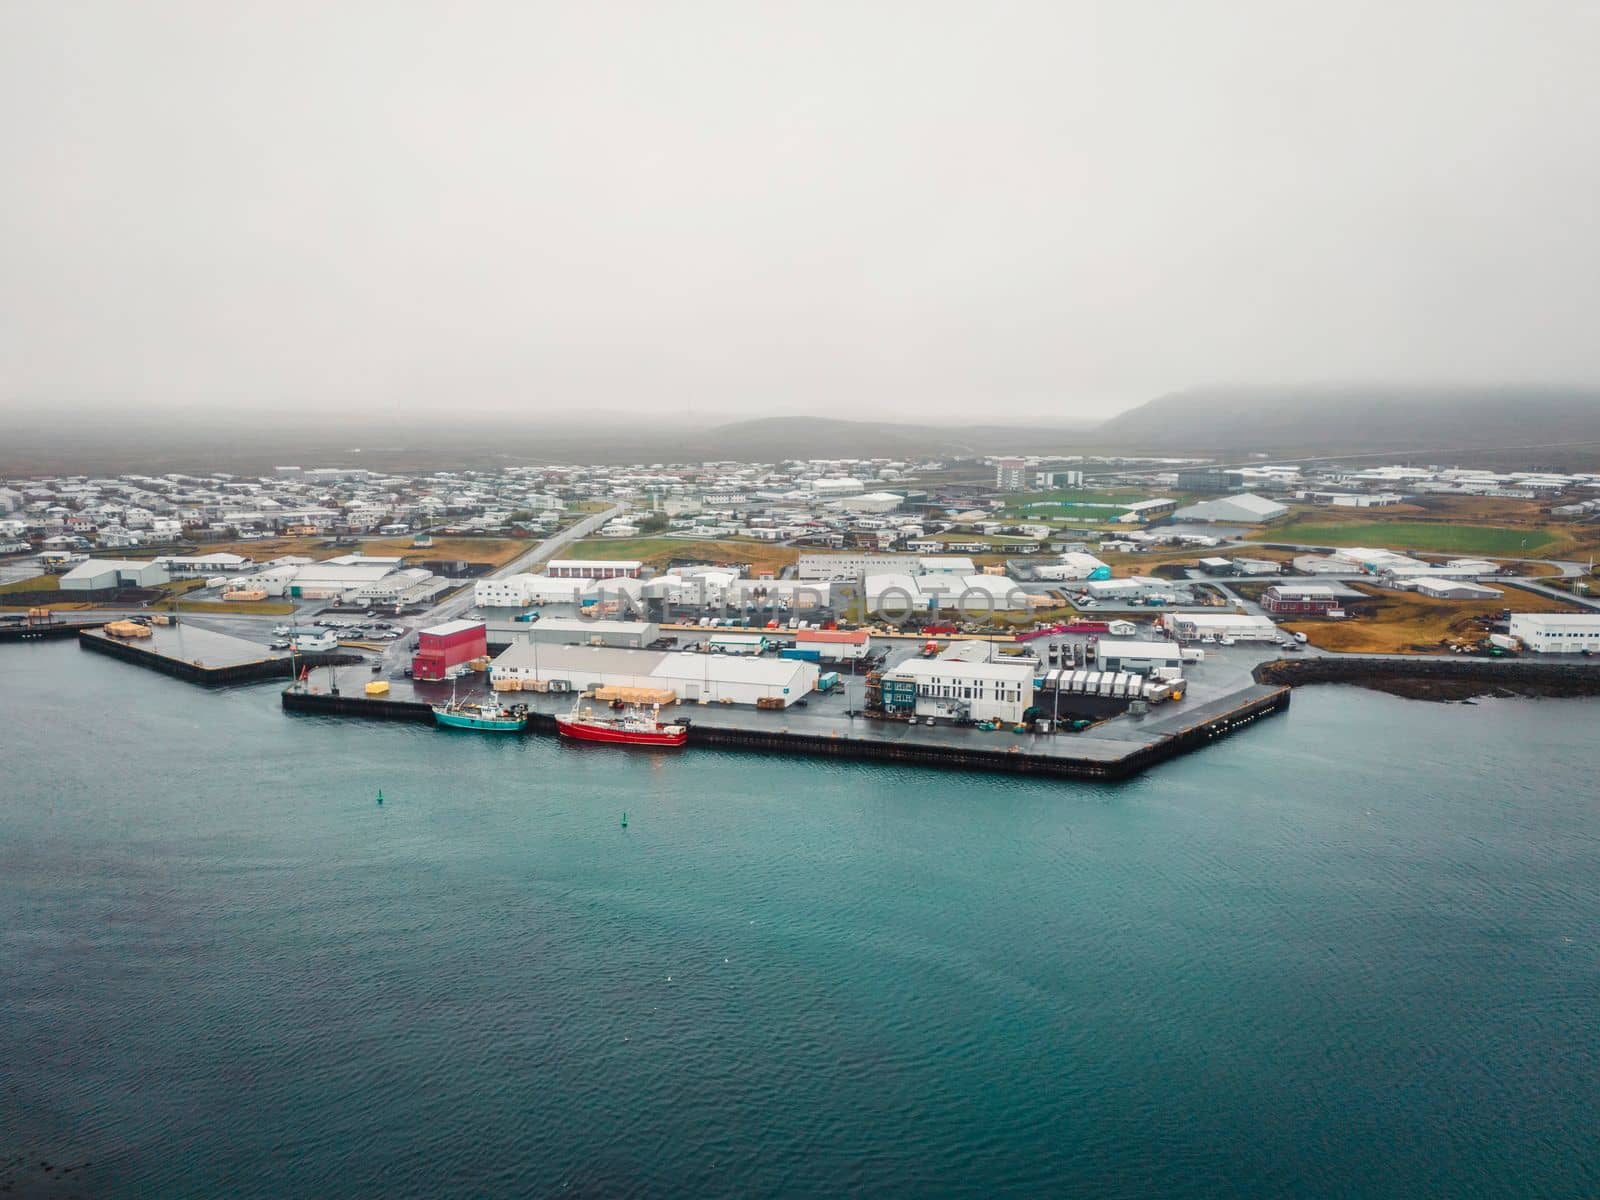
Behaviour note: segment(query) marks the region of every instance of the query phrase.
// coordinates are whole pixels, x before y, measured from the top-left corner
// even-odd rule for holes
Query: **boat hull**
[[[463,729],[485,732],[508,733],[520,732],[526,726],[527,717],[488,718],[455,713],[446,713],[435,709],[436,721],[440,727]]]
[[[636,730],[622,730],[606,725],[594,724],[556,717],[559,735],[573,740],[618,745],[667,748],[684,746],[687,740],[687,729],[680,728],[673,732],[655,732]]]

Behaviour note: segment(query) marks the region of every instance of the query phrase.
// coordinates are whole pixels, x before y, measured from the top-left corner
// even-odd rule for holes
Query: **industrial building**
[[[1242,576],[1263,576],[1280,575],[1284,573],[1283,564],[1274,560],[1243,557],[1237,557],[1232,561],[1236,573]]]
[[[260,590],[271,596],[286,596],[309,599],[331,599],[382,579],[400,569],[403,561],[397,557],[367,557],[357,553],[318,561],[282,562],[255,574],[235,577],[234,586],[246,590]]]
[[[1215,611],[1170,613],[1162,618],[1163,624],[1170,636],[1183,641],[1191,641],[1207,637],[1219,638],[1226,636],[1239,641],[1277,641],[1279,636],[1276,625],[1268,617],[1234,613],[1219,609]]]
[[[840,511],[866,513],[885,513],[893,511],[903,504],[905,498],[895,493],[879,491],[842,498],[831,502],[829,507]]]
[[[1087,552],[1069,551],[1061,555],[1058,563],[1038,565],[1033,570],[1038,579],[1046,581],[1104,580],[1111,579],[1111,567]]]
[[[830,630],[800,630],[795,634],[796,650],[802,652],[815,652],[818,661],[828,662],[851,661],[862,659],[870,655],[871,641],[869,632],[865,629],[852,631]]]
[[[1294,556],[1291,562],[1291,567],[1297,574],[1306,575],[1331,574],[1349,574],[1352,569],[1350,564],[1324,555],[1307,554]]]
[[[1132,576],[1127,578],[1095,580],[1086,583],[1085,590],[1097,602],[1126,603],[1134,601],[1146,602],[1153,599],[1161,603],[1178,603],[1179,592],[1172,581],[1149,576]]]
[[[709,652],[725,654],[748,655],[761,655],[769,648],[770,641],[764,634],[743,632],[718,632],[712,634],[704,644]]]
[[[331,629],[311,629],[295,633],[292,638],[292,646],[297,653],[316,653],[336,650],[339,644],[337,633]]]
[[[1338,584],[1317,582],[1286,582],[1268,587],[1262,595],[1260,603],[1263,610],[1274,615],[1313,616],[1343,616],[1343,602],[1348,599],[1360,599],[1361,593]]]
[[[1147,674],[1176,670],[1181,671],[1182,662],[1181,649],[1177,643],[1167,640],[1120,640],[1102,639],[1096,646],[1096,663],[1102,671]]]
[[[891,554],[803,554],[799,556],[796,573],[799,580],[834,581],[849,581],[867,574],[880,573],[892,573],[907,565],[907,558]]]
[[[474,586],[474,604],[480,608],[507,608],[554,603],[577,603],[584,595],[592,593],[596,586],[596,580],[585,577],[554,578],[547,575],[519,574],[501,578],[477,580]]]
[[[1172,515],[1174,520],[1193,522],[1212,522],[1222,524],[1254,524],[1268,522],[1287,515],[1288,507],[1251,493],[1241,493],[1232,496],[1202,502],[1176,510]]]
[[[801,660],[675,651],[655,651],[586,646],[540,646],[517,643],[498,655],[491,668],[491,678],[496,688],[519,687],[524,690],[586,691],[598,686],[669,690],[686,703],[776,704],[786,708],[815,689],[820,672],[816,664]]]
[[[1176,477],[1176,485],[1179,491],[1194,493],[1218,493],[1231,491],[1243,486],[1243,474],[1238,471],[1230,471],[1213,468],[1191,468],[1178,470]]]
[[[1177,501],[1169,498],[1154,498],[1129,504],[1125,513],[1118,520],[1126,523],[1147,522],[1172,514],[1177,508]]]
[[[413,658],[412,669],[414,678],[420,680],[440,680],[460,671],[471,659],[487,656],[486,626],[483,621],[457,620],[418,631],[418,648]]]
[[[1465,579],[1453,578],[1421,577],[1397,579],[1395,586],[1415,591],[1420,595],[1443,599],[1466,600],[1489,600],[1504,596],[1502,591]]]
[[[380,604],[401,606],[427,603],[451,588],[450,581],[419,567],[402,568],[380,578],[361,585],[344,594],[344,601],[365,604]]]
[[[88,559],[75,566],[60,577],[59,588],[66,591],[90,591],[123,588],[141,588],[154,587],[169,581],[168,573],[163,566],[153,560],[132,560]]]
[[[519,639],[530,643],[594,645],[633,649],[647,648],[661,638],[660,624],[653,622],[626,620],[546,617],[538,621],[513,623]]]
[[[1331,561],[1344,564],[1347,570],[1354,569],[1370,574],[1427,573],[1431,565],[1424,561],[1401,553],[1380,548],[1349,547],[1334,550],[1328,556]]]
[[[1527,650],[1536,653],[1600,653],[1600,613],[1512,613],[1507,630],[1511,636],[1517,638]]]
[[[962,576],[938,573],[916,576],[905,574],[878,574],[866,576],[863,587],[868,611],[890,616],[901,613],[933,611],[940,608],[965,611],[978,615],[994,611],[1021,611],[1049,600],[1028,595],[1016,581],[1008,577],[983,574]]]
[[[155,561],[165,567],[173,579],[202,577],[246,571],[254,566],[253,560],[241,555],[221,552],[209,554],[184,556],[159,556]]]
[[[554,579],[605,579],[623,577],[639,577],[643,564],[637,560],[553,560],[546,565],[545,574]]]
[[[995,720],[1013,724],[1021,721],[1033,701],[1034,664],[1033,660],[968,661],[948,651],[933,659],[909,659],[884,674],[882,683],[885,711],[902,713],[910,703],[916,716],[978,721]]]

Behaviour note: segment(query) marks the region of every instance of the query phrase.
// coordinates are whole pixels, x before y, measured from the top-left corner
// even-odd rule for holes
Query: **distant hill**
[[[494,416],[463,412],[444,418],[421,413],[390,419],[348,416],[335,410],[315,421],[277,421],[265,416],[196,416],[143,418],[135,412],[86,420],[70,414],[28,415],[7,425],[0,439],[0,476],[60,472],[116,473],[123,470],[264,472],[279,464],[360,466],[394,471],[532,463],[697,462],[727,460],[772,462],[794,457],[857,458],[1072,452],[1089,426],[969,426],[856,421],[809,417],[772,417],[717,424],[668,417],[620,414]]]
[[[765,461],[794,457],[898,457],[1070,451],[1088,426],[1042,425],[1033,427],[982,425],[968,426],[857,421],[807,417],[772,417],[719,425],[696,434],[690,443],[695,460],[723,459]]]
[[[1438,387],[1330,385],[1314,386],[1198,388],[1165,395],[1108,420],[1092,432],[1091,439],[1099,447],[1167,452],[1356,452],[1366,450],[1520,446],[1600,440],[1600,390],[1533,385]]]

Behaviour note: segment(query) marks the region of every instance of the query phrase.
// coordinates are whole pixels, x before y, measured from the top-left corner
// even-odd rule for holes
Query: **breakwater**
[[[1295,687],[1316,684],[1353,684],[1409,698],[1448,701],[1487,695],[1558,696],[1600,696],[1600,662],[1541,661],[1525,658],[1498,659],[1477,657],[1413,658],[1343,655],[1271,660],[1258,665],[1252,674],[1258,683]]]
[[[758,722],[731,723],[732,714],[717,714],[722,719],[688,718],[688,745],[791,754],[908,763],[952,769],[1031,774],[1110,781],[1128,778],[1158,763],[1194,750],[1287,708],[1291,694],[1286,686],[1251,690],[1230,702],[1208,706],[1161,736],[1142,742],[1114,743],[1066,734],[1044,735],[1036,748],[983,746],[971,740],[910,740],[899,735],[899,723],[886,723],[876,730],[863,718],[867,731],[847,734],[802,731]],[[427,702],[338,694],[295,686],[284,691],[281,704],[289,712],[393,721],[433,723],[431,708]],[[534,711],[527,730],[541,734],[557,733],[553,715]]]
[[[98,630],[81,630],[78,634],[80,647],[189,682],[210,687],[292,677],[299,668],[350,665],[362,661],[360,656],[336,653],[301,654],[294,658],[275,656],[212,665],[166,653],[162,649],[115,638]]]
[[[103,620],[85,621],[59,621],[42,624],[9,624],[0,626],[0,642],[28,641],[74,637],[83,630],[98,628],[104,624]]]

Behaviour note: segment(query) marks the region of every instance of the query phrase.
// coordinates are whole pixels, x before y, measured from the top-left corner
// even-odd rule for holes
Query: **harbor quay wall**
[[[1106,759],[956,745],[918,744],[873,737],[836,737],[774,729],[737,728],[689,719],[688,745],[752,750],[775,753],[910,763],[949,769],[1048,775],[1057,777],[1109,781],[1127,778],[1163,761],[1201,747],[1289,706],[1290,689],[1282,688],[1119,757]],[[341,695],[290,688],[283,693],[282,704],[286,711],[393,721],[433,723],[431,708],[427,703]],[[557,726],[552,714],[532,712],[528,729],[543,734],[556,734]]]
[[[1271,660],[1258,665],[1252,674],[1257,682],[1295,687],[1316,684],[1354,684],[1417,699],[1453,700],[1498,693],[1539,696],[1600,696],[1600,662],[1555,662],[1527,659],[1365,657],[1348,655]]]
[[[360,694],[347,695],[321,691],[312,692],[293,687],[283,693],[282,706],[286,711],[379,720],[434,724],[432,706],[425,702],[366,697]]]
[[[25,624],[0,626],[0,642],[24,641],[76,637],[81,631],[98,628],[105,623],[101,620],[94,621],[58,622],[29,625]]]
[[[315,667],[349,665],[363,661],[358,655],[331,653],[298,655],[292,662],[287,658],[268,658],[242,663],[208,667],[160,653],[156,650],[93,630],[80,630],[79,645],[83,649],[109,656],[186,681],[207,686],[217,686],[280,678],[290,678],[298,667]]]

